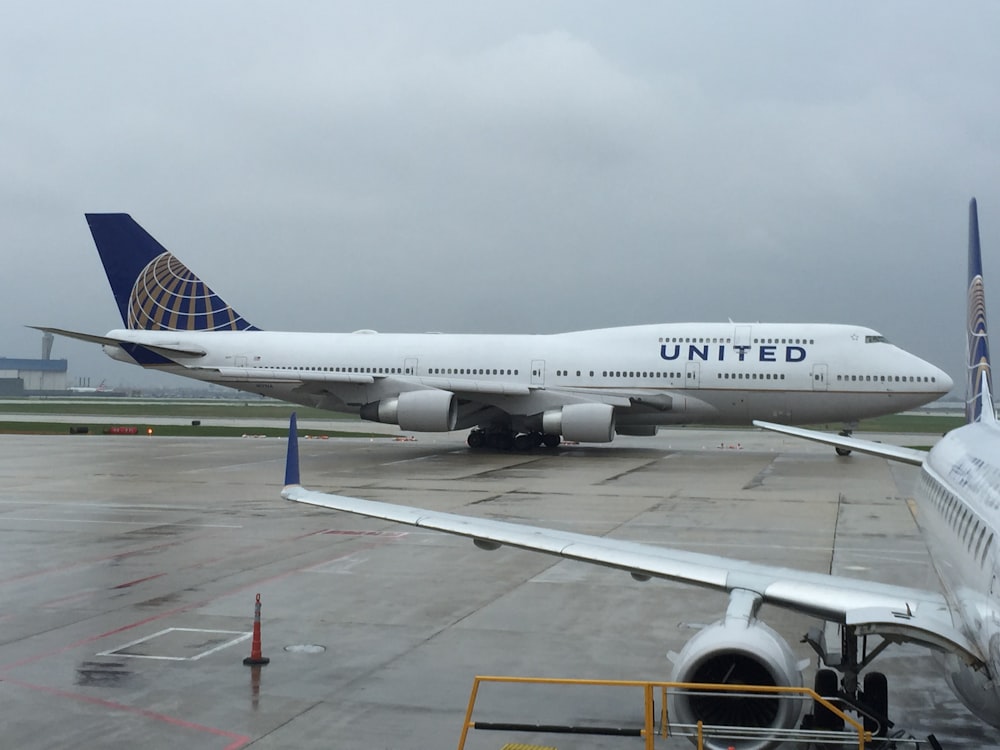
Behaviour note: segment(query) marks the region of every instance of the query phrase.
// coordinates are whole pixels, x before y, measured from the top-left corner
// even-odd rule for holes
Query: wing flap
[[[303,384],[318,383],[373,384],[378,376],[369,374],[318,371],[306,370],[287,370],[271,368],[237,367],[208,367],[202,368],[192,367],[191,370],[203,370],[218,373],[220,381],[266,383],[299,383]]]
[[[496,381],[424,377],[419,377],[417,382],[432,388],[453,392],[461,398],[476,401],[478,396],[486,395],[507,396],[529,396],[532,390],[529,386],[521,384]]]

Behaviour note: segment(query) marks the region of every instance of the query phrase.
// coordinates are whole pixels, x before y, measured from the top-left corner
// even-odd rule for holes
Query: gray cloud
[[[0,355],[35,355],[39,337],[21,325],[39,323],[102,332],[120,323],[82,215],[86,211],[128,211],[249,319],[268,329],[540,332],[673,320],[805,320],[865,323],[961,377],[966,202],[975,193],[980,199],[988,290],[1000,237],[999,144],[994,77],[1000,61],[989,30],[998,28],[1000,9],[985,1],[947,7],[932,3],[744,4],[641,3],[622,8],[593,3],[400,4],[184,2],[159,10],[125,2],[10,7],[0,31],[0,84],[1,235],[5,250]],[[76,342],[58,342],[56,354],[71,358],[71,374],[134,384],[148,377]]]

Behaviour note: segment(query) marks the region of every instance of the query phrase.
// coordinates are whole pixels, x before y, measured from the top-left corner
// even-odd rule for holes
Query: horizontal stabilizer
[[[201,357],[206,355],[206,350],[181,343],[161,342],[154,344],[86,333],[57,328],[37,326],[27,326],[33,329],[66,337],[102,345],[132,347],[139,346],[168,358],[179,356],[186,357]]]

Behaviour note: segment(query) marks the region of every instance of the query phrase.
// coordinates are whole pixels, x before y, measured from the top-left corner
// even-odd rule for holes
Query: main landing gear
[[[473,449],[486,448],[498,450],[506,450],[528,451],[540,446],[548,448],[555,448],[561,443],[560,435],[538,433],[540,432],[518,433],[508,430],[483,430],[478,428],[471,431],[467,439],[468,446]]]
[[[851,449],[837,446],[835,450],[838,456],[842,456],[845,457],[851,455],[852,451]],[[851,437],[853,430],[846,427],[837,434],[843,437]]]
[[[899,734],[889,735],[894,723],[888,718],[888,685],[886,676],[880,672],[867,672],[859,682],[860,673],[889,645],[889,641],[882,641],[868,653],[867,638],[857,636],[853,627],[843,625],[840,629],[840,650],[828,648],[825,634],[817,628],[810,631],[804,639],[818,654],[824,667],[818,670],[815,677],[814,690],[819,695],[858,715],[866,730],[871,732],[873,739],[884,742]],[[844,729],[844,720],[816,701],[812,712],[803,719],[803,728],[840,731]],[[872,747],[889,747],[889,745],[876,744]]]

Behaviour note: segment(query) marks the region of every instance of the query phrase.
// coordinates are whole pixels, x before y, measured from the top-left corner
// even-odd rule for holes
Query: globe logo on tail
[[[987,387],[991,387],[990,359],[986,326],[985,298],[982,275],[977,275],[971,280],[968,296],[968,330],[967,334],[968,360],[966,417],[969,422],[978,421],[983,407],[982,400],[983,376],[986,376]]]
[[[178,331],[187,330],[211,331],[216,330],[254,330],[255,328],[227,304],[182,263],[166,251],[153,259],[138,275],[129,298],[127,328],[133,329]]]

